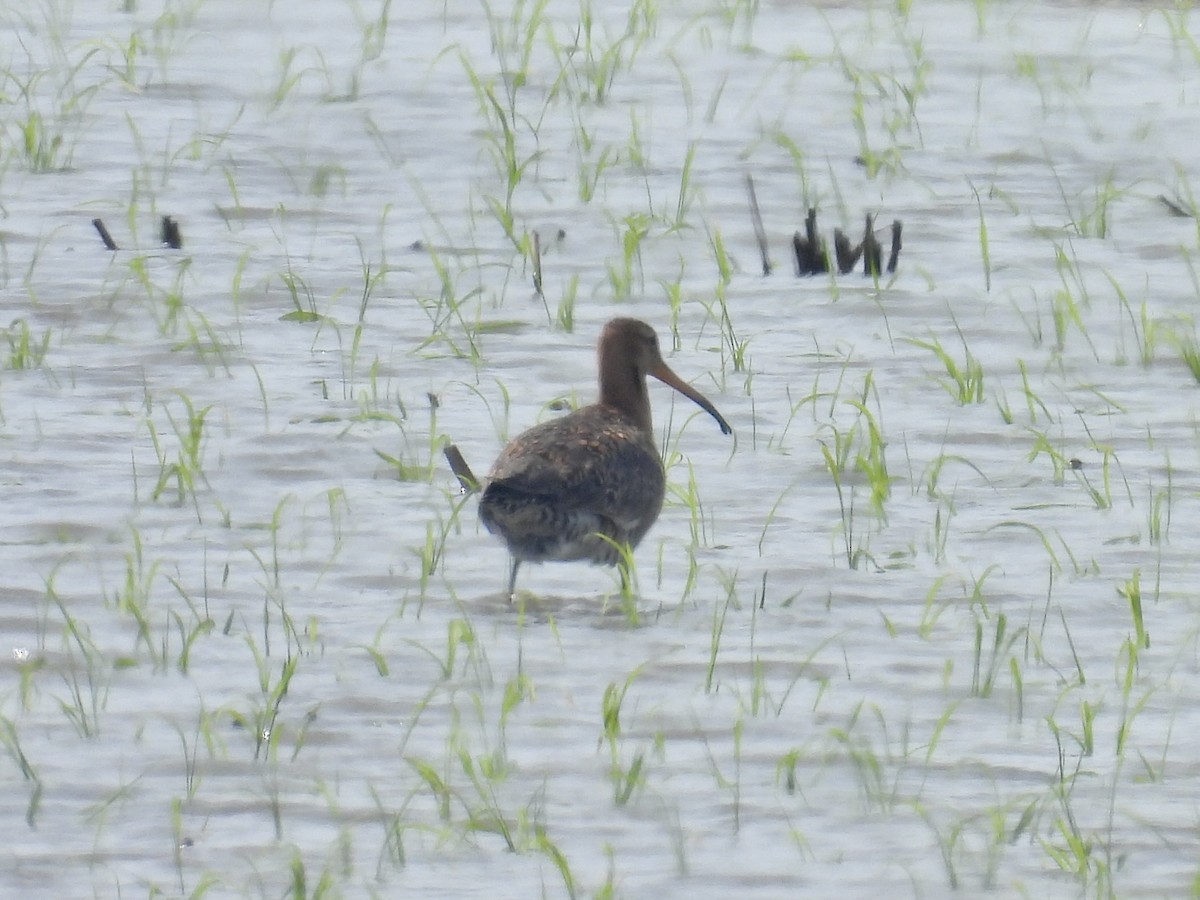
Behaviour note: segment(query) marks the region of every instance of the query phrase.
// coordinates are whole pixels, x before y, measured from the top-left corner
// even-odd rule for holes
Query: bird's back
[[[610,407],[594,404],[555,420],[530,428],[507,445],[494,466],[481,500],[480,515],[488,530],[503,536],[515,558],[533,561],[585,559],[605,564],[616,564],[620,553],[613,543],[636,546],[656,519],[662,506],[665,484],[663,468],[651,435]]]

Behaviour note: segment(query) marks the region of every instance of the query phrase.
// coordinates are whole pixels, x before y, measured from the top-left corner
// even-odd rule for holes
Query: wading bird
[[[665,470],[653,440],[651,413],[646,378],[651,375],[688,397],[715,418],[724,434],[732,429],[708,399],[679,378],[663,361],[654,329],[642,321],[619,317],[607,323],[598,342],[599,401],[524,431],[504,448],[488,476],[480,504],[480,517],[487,529],[505,539],[512,559],[507,595],[513,599],[518,568],[522,562],[587,560],[601,565],[621,564],[623,584],[629,577],[621,558],[640,542],[660,514],[665,492]]]

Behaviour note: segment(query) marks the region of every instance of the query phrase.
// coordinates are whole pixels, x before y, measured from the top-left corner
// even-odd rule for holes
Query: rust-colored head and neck
[[[598,349],[600,390],[599,403],[615,409],[648,434],[652,435],[651,412],[646,377],[652,376],[683,394],[715,418],[724,434],[733,431],[709,400],[677,376],[662,359],[656,334],[650,326],[638,319],[618,318],[609,321],[601,333]]]

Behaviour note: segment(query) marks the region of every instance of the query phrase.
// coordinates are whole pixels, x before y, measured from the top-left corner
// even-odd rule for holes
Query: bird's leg
[[[507,593],[510,604],[513,602],[515,595],[515,584],[520,563],[520,559],[513,555]]]

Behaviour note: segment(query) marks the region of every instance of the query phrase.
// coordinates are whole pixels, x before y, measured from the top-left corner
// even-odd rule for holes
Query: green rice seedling
[[[489,3],[484,0],[483,6],[489,29],[492,51],[500,64],[500,69],[510,100],[515,100],[516,91],[526,86],[529,76],[529,69],[539,34],[544,30],[551,35],[545,12],[550,0],[533,0],[532,4],[523,0],[516,0],[506,18],[495,13]]]
[[[623,735],[620,718],[621,710],[630,687],[641,673],[640,665],[630,673],[619,688],[614,682],[606,686],[602,699],[602,728],[601,743],[608,746],[610,758],[609,774],[613,789],[613,801],[616,806],[625,806],[636,791],[645,784],[644,755],[641,751],[636,752],[628,768],[621,763],[620,745]]]
[[[138,92],[145,88],[146,82],[138,84],[138,57],[145,51],[144,38],[139,30],[133,30],[126,39],[110,38],[104,42],[105,49],[112,51],[107,58],[112,59],[114,55],[120,58],[120,65],[106,64],[105,68],[116,77],[121,86],[129,91]]]
[[[1184,365],[1196,381],[1200,383],[1200,344],[1197,340],[1194,333],[1190,334],[1185,334],[1176,329],[1172,334],[1172,342],[1175,346]]]
[[[732,830],[735,835],[740,832],[741,816],[741,782],[742,742],[744,727],[743,719],[739,715],[734,722],[732,730],[732,742],[734,775],[731,779],[723,773],[701,723],[697,720],[695,724],[696,733],[701,735],[702,745],[717,788],[729,792],[732,815]]]
[[[925,594],[925,601],[920,612],[920,621],[917,625],[917,634],[927,640],[931,637],[938,620],[949,606],[948,602],[938,602],[937,597],[941,592],[943,586],[949,579],[949,575],[941,575],[936,577]]]
[[[730,44],[746,48],[752,48],[754,43],[753,32],[760,5],[759,0],[720,0],[716,12],[729,32]],[[740,37],[735,40],[734,33],[740,30]]]
[[[372,263],[366,259],[362,243],[356,237],[356,243],[359,252],[362,276],[362,289],[356,323],[352,338],[348,364],[343,357],[344,382],[343,397],[348,400],[354,393],[356,382],[356,373],[364,330],[367,310],[374,293],[386,276],[386,266],[381,267],[378,271],[373,271]]]
[[[578,175],[578,196],[581,202],[586,204],[591,202],[594,198],[601,179],[609,169],[619,161],[619,154],[610,146],[605,146],[594,160],[589,159],[583,150],[579,150]]]
[[[280,317],[282,321],[291,321],[303,323],[319,323],[332,321],[319,311],[315,293],[306,280],[292,269],[289,262],[288,270],[277,275],[284,286],[293,305],[293,310]]]
[[[183,337],[171,346],[172,351],[190,350],[198,361],[203,364],[210,375],[215,375],[219,367],[228,375],[232,374],[229,350],[231,346],[227,340],[216,332],[213,326],[205,315],[193,308],[187,306],[184,318]]]
[[[1069,197],[1056,169],[1051,165],[1051,170],[1067,213],[1068,225],[1079,237],[1105,239],[1109,237],[1109,207],[1125,194],[1127,189],[1120,189],[1114,186],[1112,170],[1104,181],[1093,186],[1090,196],[1086,198],[1080,198],[1080,202],[1077,206]]]
[[[783,501],[800,482],[799,480],[795,480],[786,486],[776,499],[764,520],[757,544],[759,555],[761,558],[764,553],[764,545],[768,531],[773,523]]]
[[[962,406],[982,403],[984,399],[984,373],[982,365],[972,354],[961,332],[959,335],[965,357],[961,363],[952,356],[935,337],[927,341],[914,338],[903,338],[907,343],[932,352],[941,363],[949,379],[938,378],[938,383]]]
[[[881,150],[873,148],[870,133],[872,126],[868,124],[868,104],[871,99],[886,101],[892,94],[892,89],[898,84],[895,79],[882,76],[862,69],[849,58],[841,48],[837,46],[836,57],[841,66],[843,73],[852,86],[851,122],[858,141],[859,152],[856,158],[868,179],[873,180],[881,174],[894,175],[903,169],[902,148],[895,140],[900,129],[911,126],[916,121],[908,112],[890,117],[884,111],[882,125],[894,141],[891,145]],[[911,106],[907,100],[905,105],[908,110],[915,111],[915,93],[911,98]]]
[[[985,613],[981,616],[976,613],[971,691],[972,696],[986,698],[992,696],[997,677],[1003,669],[1014,645],[1025,636],[1023,627],[1009,633],[1007,617],[1002,613],[998,613],[993,619]],[[985,642],[988,621],[991,622],[990,642]]]
[[[1013,307],[1029,335],[1034,346],[1038,347],[1042,346],[1045,340],[1045,332],[1043,326],[1042,314],[1040,306],[1034,306],[1030,315],[1019,306],[1014,298],[1012,302]],[[1030,291],[1031,297],[1036,305],[1040,300],[1037,291]]]
[[[1050,561],[1051,569],[1054,573],[1062,573],[1063,565],[1046,531],[1029,523],[1017,521],[1004,521],[988,527],[986,531],[1005,528],[1015,528],[1029,531],[1038,538]],[[1076,564],[1075,567],[1077,575],[1083,570]],[[1069,548],[1064,547],[1069,554]]]
[[[1039,421],[1037,412],[1040,408],[1043,417],[1048,420],[1053,420],[1054,418],[1049,409],[1033,389],[1030,382],[1027,364],[1023,359],[1017,361],[1022,379],[1022,393],[1025,399],[1029,420],[1031,425]]]
[[[886,522],[886,504],[891,495],[891,485],[894,479],[889,475],[885,451],[887,444],[878,418],[865,405],[868,394],[874,391],[872,372],[867,374],[862,399],[850,401],[850,405],[858,411],[861,422],[865,424],[865,437],[859,444],[855,457],[855,469],[864,476],[870,491],[870,508],[879,521]],[[876,393],[876,407],[879,408],[879,399]]]
[[[0,715],[0,745],[3,745],[5,752],[17,767],[25,781],[37,782],[40,780],[36,770],[22,749],[15,721]]]
[[[1166,476],[1167,482],[1166,487],[1155,491],[1152,482],[1149,487],[1151,497],[1148,509],[1148,532],[1150,543],[1156,545],[1160,545],[1168,542],[1172,517],[1173,501],[1173,469],[1168,451],[1165,461]]]
[[[357,4],[350,4],[359,30],[359,41],[355,60],[351,67],[345,92],[337,95],[326,95],[326,100],[332,102],[347,102],[359,100],[363,73],[368,64],[379,59],[385,48],[389,25],[392,0],[384,0],[373,18],[365,15]]]
[[[688,227],[687,222],[695,197],[695,188],[692,182],[691,173],[695,158],[696,146],[695,141],[689,141],[680,173],[680,181],[674,217],[670,220],[668,231],[681,231]],[[713,245],[725,283],[728,284],[729,278],[725,277],[730,267],[720,236],[719,229],[709,234],[710,241]]]
[[[534,829],[534,848],[548,858],[562,879],[564,888],[570,900],[576,900],[578,893],[575,880],[565,855],[557,845],[550,839],[547,831],[544,827],[539,825]]]
[[[423,760],[412,756],[406,756],[404,759],[430,791],[434,799],[439,819],[446,824],[450,822],[452,813],[451,802],[458,799],[456,794],[451,788],[447,779],[442,777],[435,767]]]
[[[1098,363],[1100,358],[1088,332],[1082,316],[1082,309],[1090,306],[1090,295],[1077,259],[1067,255],[1061,244],[1055,244],[1056,269],[1062,282],[1062,288],[1054,292],[1051,303],[1051,315],[1055,331],[1055,348],[1060,352],[1065,349],[1066,338],[1072,324],[1076,327],[1087,343]]]
[[[1083,832],[1072,806],[1075,783],[1080,774],[1083,755],[1079,756],[1074,771],[1067,772],[1067,753],[1062,744],[1062,731],[1051,718],[1048,722],[1058,745],[1059,766],[1051,792],[1060,809],[1054,821],[1055,838],[1043,838],[1039,840],[1042,850],[1060,870],[1072,876],[1092,896],[1114,897],[1110,869],[1096,845],[1095,835]]]
[[[481,803],[477,805],[464,800],[466,807],[465,831],[469,834],[478,832],[499,835],[510,852],[516,852],[525,842],[522,836],[514,830],[509,817],[504,812],[496,792],[496,783],[505,776],[507,763],[499,753],[474,754],[461,733],[456,733],[451,739],[451,748],[459,765],[474,789]]]
[[[1054,484],[1059,485],[1064,484],[1066,471],[1071,470],[1072,466],[1071,460],[1064,454],[1046,434],[1031,428],[1030,432],[1034,437],[1034,445],[1027,456],[1027,461],[1032,462],[1036,461],[1039,456],[1045,455],[1052,465]]]
[[[1194,61],[1200,61],[1200,44],[1192,34],[1191,17],[1192,11],[1186,7],[1173,6],[1154,10],[1152,14],[1156,14],[1163,20],[1172,43],[1174,54],[1178,58],[1181,46]]]
[[[304,48],[289,45],[278,53],[278,72],[274,86],[268,93],[269,111],[274,112],[280,108],[295,89],[308,76],[320,73],[321,66],[317,65],[297,66],[297,60],[301,58],[302,49],[314,53],[320,61],[320,50],[314,47]]]
[[[621,258],[616,265],[610,262],[605,264],[615,300],[626,300],[632,296],[636,287],[639,293],[644,292],[644,273],[642,268],[641,245],[648,235],[651,223],[649,217],[641,213],[631,213],[624,218],[617,230],[621,248]]]
[[[947,496],[939,494],[937,500],[932,536],[930,547],[935,562],[941,564],[946,560],[947,545],[949,538],[951,526],[956,510],[952,495]]]
[[[964,836],[964,823],[960,821],[954,823],[944,831],[938,825],[933,815],[917,800],[912,805],[934,836],[947,874],[948,884],[951,890],[958,890],[961,884],[956,865],[956,855],[960,850],[960,841]]]
[[[772,127],[766,134],[767,140],[786,154],[791,163],[799,184],[799,193],[801,201],[801,208],[820,208],[822,198],[811,185],[806,153],[783,127]]]
[[[258,675],[261,704],[253,706],[248,714],[233,711],[231,715],[237,725],[254,735],[254,759],[275,759],[282,737],[281,731],[277,726],[282,706],[301,656],[290,653],[280,662],[277,675],[272,670],[269,656],[261,652],[248,633],[243,637],[253,656]]]
[[[59,673],[67,689],[67,699],[57,698],[59,707],[80,737],[89,738],[98,736],[100,727],[100,714],[106,707],[111,681],[111,668],[101,648],[94,642],[86,625],[72,616],[54,587],[52,575],[46,582],[46,599],[56,607],[63,620],[62,645],[68,658]]]
[[[876,409],[880,408],[872,373],[868,372],[864,380],[861,395],[842,402],[857,412],[853,424],[846,430],[833,421],[821,426],[831,440],[820,440],[822,454],[838,495],[843,542],[848,565],[855,569],[861,563],[873,560],[856,537],[854,512],[856,489],[846,481],[852,463],[853,471],[863,476],[870,491],[870,510],[879,522],[886,522],[886,504],[890,496],[892,479],[888,472],[885,449],[886,445],[879,419],[865,404],[874,394]],[[831,397],[835,403],[841,384]]]
[[[926,494],[931,500],[944,495],[941,486],[941,479],[942,473],[948,463],[956,463],[967,466],[989,486],[994,489],[994,485],[982,470],[967,458],[958,454],[947,454],[943,453],[934,459],[926,469],[921,480],[925,487]]]
[[[652,167],[641,134],[640,122],[636,108],[630,107],[630,131],[626,143],[624,159],[629,167],[645,176]],[[648,202],[653,213],[653,198],[648,195]]]
[[[384,842],[381,848],[375,870],[375,878],[382,880],[384,876],[384,862],[390,863],[393,869],[400,870],[407,866],[407,854],[404,842],[405,832],[409,829],[404,820],[405,810],[403,806],[399,812],[393,812],[387,807],[373,784],[368,784],[368,788],[377,813],[380,824],[384,832]]]
[[[448,680],[454,675],[460,648],[466,649],[468,657],[473,657],[477,648],[477,638],[475,630],[468,619],[456,618],[449,621],[447,627],[446,655],[444,659],[436,655],[424,645],[412,640],[405,641],[428,656],[439,666],[441,680]]]
[[[499,412],[493,411],[491,397],[474,385],[466,385],[467,389],[481,400],[487,410],[490,419],[494,429],[498,444],[503,445],[509,441],[511,402],[511,396],[505,384],[499,379],[495,379],[494,383],[501,400]]]
[[[679,272],[674,280],[659,279],[658,283],[663,290],[666,298],[669,310],[669,324],[672,340],[672,350],[677,351],[683,347],[679,331],[679,317],[683,303],[683,289],[682,284],[684,273],[684,264],[681,258]]]
[[[701,300],[707,312],[709,319],[716,322],[720,330],[722,340],[720,345],[721,353],[722,372],[747,373],[746,393],[750,394],[749,386],[752,376],[749,372],[749,359],[748,354],[750,339],[743,339],[739,335],[730,316],[725,282],[719,280],[713,292],[713,301]]]
[[[41,336],[35,336],[28,322],[22,318],[17,318],[3,332],[8,351],[3,362],[3,368],[11,370],[25,370],[43,367],[51,337],[51,329],[46,329]]]
[[[192,607],[192,619],[185,621],[184,617],[173,609],[168,613],[174,622],[180,643],[180,649],[176,662],[176,669],[185,676],[189,670],[192,649],[199,639],[208,635],[215,630],[216,624],[211,618],[198,616],[194,607]],[[179,584],[174,579],[168,578],[172,585],[191,607],[190,601]],[[164,637],[164,657],[166,656],[166,638]]]
[[[189,801],[194,799],[202,781],[198,766],[198,757],[201,744],[201,723],[205,717],[203,710],[190,740],[178,723],[172,723],[180,742],[184,759],[185,795]]]
[[[293,498],[289,495],[281,499],[273,511],[271,520],[265,527],[269,537],[269,556],[265,558],[257,547],[247,546],[247,550],[259,567],[264,579],[260,584],[264,591],[262,613],[263,656],[268,659],[272,654],[271,644],[272,626],[272,608],[278,609],[280,623],[284,636],[284,653],[288,656],[304,652],[302,635],[287,610],[287,605],[281,577],[280,540],[284,512]]]
[[[440,402],[435,394],[426,394],[429,404],[429,423],[425,447],[418,449],[416,453],[403,453],[395,457],[376,448],[375,453],[381,460],[394,469],[399,480],[407,482],[413,481],[430,482],[439,466],[442,448],[450,439],[439,431],[437,424],[437,410]],[[409,434],[405,427],[408,413],[402,402],[398,413],[373,413],[365,417],[372,421],[390,421],[397,425],[406,450],[415,442],[409,440]]]
[[[624,32],[615,37],[608,35],[597,22],[591,0],[581,0],[579,18],[573,35],[568,40],[559,40],[551,29],[546,30],[561,73],[555,84],[562,83],[575,104],[590,103],[601,106],[608,101],[617,75],[631,68],[638,51],[653,29],[656,16],[653,3],[641,0],[631,6]]]
[[[776,765],[776,782],[782,782],[785,792],[790,795],[801,792],[797,777],[797,770],[801,764],[808,761],[807,753],[798,748],[792,748],[782,755]]]
[[[0,715],[0,744],[21,773],[23,780],[30,785],[30,794],[25,813],[25,820],[28,827],[35,829],[43,791],[43,782],[22,748],[15,721]]]
[[[110,597],[106,596],[106,600],[122,614],[129,615],[137,625],[138,631],[135,647],[144,644],[157,671],[164,670],[166,666],[167,650],[166,643],[169,632],[164,632],[162,649],[156,647],[152,634],[149,608],[154,585],[161,563],[157,561],[147,565],[144,557],[141,537],[136,528],[131,527],[133,549],[125,555],[125,578],[120,588]]]
[[[978,229],[978,240],[984,277],[985,291],[990,294],[991,288],[991,266],[990,249],[986,219],[984,213],[980,196],[977,188],[971,183],[971,188],[976,200],[979,224]]]
[[[1080,484],[1084,487],[1097,509],[1110,509],[1113,504],[1113,495],[1111,479],[1112,469],[1114,462],[1120,470],[1119,460],[1111,447],[1103,445],[1095,445],[1095,449],[1100,450],[1103,455],[1100,481],[1098,485],[1093,484],[1081,462],[1073,459],[1070,464],[1072,473]],[[1122,474],[1130,506],[1135,506],[1132,489]]]
[[[732,279],[732,263],[726,251],[721,234],[719,229],[709,230],[708,237],[717,266],[721,288],[727,288]]]
[[[444,564],[447,544],[451,533],[458,528],[458,515],[470,497],[463,495],[452,503],[451,515],[446,519],[439,514],[436,522],[426,522],[425,543],[414,551],[419,560],[419,594],[422,599],[426,597],[431,579]]]
[[[428,252],[438,278],[440,290],[435,300],[418,294],[416,300],[431,323],[431,335],[419,344],[419,350],[432,346],[444,345],[454,357],[466,360],[477,366],[484,361],[478,341],[478,327],[467,320],[463,309],[469,301],[478,300],[484,291],[481,287],[475,287],[460,297],[457,282],[457,273],[453,273],[435,249],[430,245]],[[455,335],[461,333],[462,339]]]
[[[203,469],[203,450],[206,434],[206,420],[213,407],[209,405],[197,411],[190,398],[181,392],[175,392],[185,408],[185,416],[177,420],[168,406],[164,405],[164,411],[177,439],[178,449],[173,459],[169,459],[168,454],[160,442],[157,428],[152,420],[147,420],[147,426],[159,465],[159,473],[152,495],[153,500],[158,501],[173,483],[176,490],[176,504],[182,506],[185,500],[191,500],[198,521],[202,521],[197,494],[201,486],[208,487],[208,481]]]
[[[518,133],[518,127],[530,130],[536,146],[540,116],[545,116],[546,106],[542,108],[538,122],[532,121],[517,111],[517,93],[515,87],[506,91],[504,105],[500,102],[493,83],[484,81],[472,66],[465,55],[460,53],[459,58],[474,91],[480,113],[485,119],[487,148],[495,170],[504,187],[503,201],[489,195],[485,197],[489,208],[509,240],[517,250],[521,251],[522,238],[517,234],[513,205],[514,196],[526,175],[542,156],[542,150],[525,151]]]
[[[1145,626],[1140,581],[1141,572],[1140,568],[1135,568],[1130,579],[1116,589],[1118,594],[1126,599],[1129,604],[1133,624],[1135,631],[1135,645],[1140,648],[1150,648],[1149,634]]]
[[[709,660],[706,671],[705,688],[705,693],[712,693],[715,687],[714,680],[718,656],[726,619],[730,606],[735,603],[737,571],[728,577],[722,571],[722,579],[726,592],[723,604],[714,604],[713,611],[713,620],[710,632]]]
[[[43,254],[58,234],[66,226],[60,226],[42,233],[35,243],[29,257],[29,261],[23,273],[22,284],[28,295],[31,305],[35,307],[39,305],[39,299],[40,279],[34,278]],[[7,249],[7,241],[0,240],[0,258],[4,266],[4,277],[0,284],[6,285],[8,281],[9,259]],[[0,212],[7,213],[4,206],[0,203]],[[3,164],[0,160],[0,175],[3,175]]]
[[[14,155],[31,173],[40,174],[65,171],[71,167],[76,146],[82,138],[87,109],[100,87],[98,83],[80,87],[76,81],[101,48],[93,46],[84,53],[80,59],[73,61],[65,56],[62,70],[40,68],[24,82],[12,72],[6,74],[24,103],[23,112],[13,114],[4,128],[5,143],[15,148]],[[41,91],[39,82],[53,76],[58,83],[53,90],[55,109],[45,111],[37,107],[37,98]]]
[[[302,853],[298,849],[293,852],[289,868],[291,879],[287,894],[294,900],[306,900],[311,897],[315,900],[336,895],[336,878],[328,864],[321,869],[319,875],[316,879],[309,877]]]
[[[889,761],[885,753],[882,758],[868,737],[855,735],[866,701],[860,701],[851,712],[844,726],[834,726],[826,731],[825,738],[832,749],[827,755],[843,754],[854,770],[860,797],[867,809],[875,809],[885,813],[892,810],[897,799],[894,786],[889,786],[885,766]]]
[[[833,425],[828,425],[827,430],[833,445],[825,441],[820,442],[823,457],[837,494],[841,521],[841,531],[846,559],[850,568],[855,569],[864,557],[864,548],[860,546],[854,523],[854,492],[852,487],[844,483],[846,474],[846,459],[855,432],[845,433]]]
[[[575,325],[575,309],[580,278],[578,273],[573,273],[567,283],[557,305],[555,324],[561,330],[569,334],[573,333]]]
[[[685,460],[687,471],[686,485],[682,487],[673,480],[668,482],[668,489],[673,499],[686,506],[689,512],[689,523],[690,539],[693,546],[708,546],[707,521],[694,468],[689,460]],[[663,462],[670,468],[675,461],[674,457]],[[661,446],[667,447],[667,440],[665,436]]]
[[[1007,425],[1012,425],[1015,421],[1015,416],[1008,399],[1007,393],[1002,387],[993,395],[997,409],[1003,421]]]
[[[1146,301],[1142,301],[1139,315],[1135,313],[1129,299],[1121,286],[1109,271],[1103,272],[1112,287],[1117,298],[1119,310],[1123,311],[1130,322],[1137,351],[1137,359],[1143,367],[1149,366],[1155,359],[1156,349],[1162,326],[1151,317]],[[1126,352],[1124,344],[1124,330],[1122,326],[1117,351],[1117,363],[1123,365],[1126,361]]]
[[[959,860],[970,865],[982,856],[981,886],[988,891],[996,886],[997,875],[1008,846],[1015,843],[1028,827],[1037,809],[1036,802],[1027,804],[1021,818],[1013,830],[1007,825],[1012,803],[991,806],[979,814],[955,818],[944,830],[938,825],[932,812],[919,801],[913,801],[914,808],[933,833],[943,860],[952,890],[961,888],[963,880],[958,871]]]

